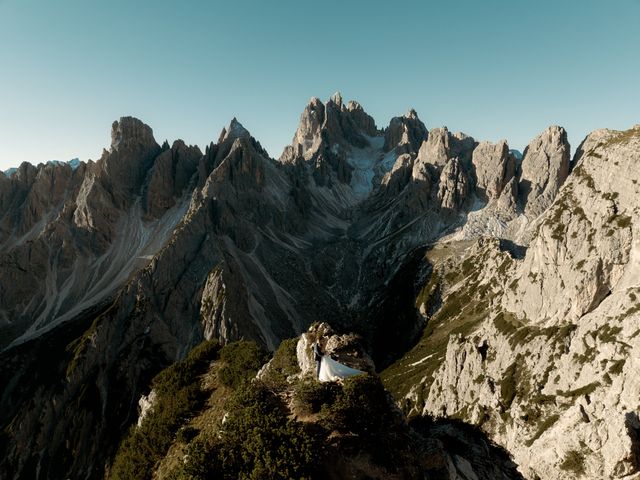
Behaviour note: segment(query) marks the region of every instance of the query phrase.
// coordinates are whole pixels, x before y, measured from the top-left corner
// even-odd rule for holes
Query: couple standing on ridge
[[[318,340],[316,340],[313,345],[312,349],[316,366],[316,378],[321,382],[340,381],[345,378],[361,374],[365,372],[347,366],[333,359],[331,355],[325,355]]]

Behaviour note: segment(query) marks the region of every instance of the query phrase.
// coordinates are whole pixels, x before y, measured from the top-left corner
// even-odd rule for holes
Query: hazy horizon
[[[107,5],[68,0],[53,4],[32,0],[0,0],[0,39],[7,47],[0,52],[4,75],[0,76],[0,171],[27,161],[36,164],[55,159],[97,160],[110,142],[110,125],[118,117],[132,115],[150,125],[158,142],[180,139],[204,149],[235,116],[276,159],[292,138],[304,106],[313,95],[325,100],[336,91],[361,103],[382,129],[392,118],[414,108],[428,129],[445,125],[452,131],[462,131],[479,141],[507,139],[510,148],[522,151],[530,140],[551,124],[561,125],[568,131],[572,152],[589,132],[598,128],[626,129],[640,122],[640,63],[633,58],[640,45],[640,1],[618,0],[615,7],[591,0],[577,6],[545,1],[527,5],[504,1],[460,2],[445,8],[433,2],[407,2],[400,7],[383,2],[326,2],[320,11],[310,2],[283,1],[273,5],[256,2],[193,2],[184,7],[166,2],[111,2]]]

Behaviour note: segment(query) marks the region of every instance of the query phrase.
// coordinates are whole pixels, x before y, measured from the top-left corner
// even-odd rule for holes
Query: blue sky
[[[526,1],[355,1],[192,1],[0,0],[0,170],[29,160],[33,164],[51,159],[97,158],[110,141],[110,122],[124,115],[133,115],[150,124],[158,141],[180,139],[202,146],[218,137],[219,132],[235,115],[276,158],[293,136],[301,111],[311,96],[326,98],[339,89],[345,99],[357,99],[383,128],[390,118],[414,107],[428,128],[444,125],[483,140],[507,139],[511,147],[521,149],[548,124],[561,124],[568,130],[573,149],[594,128],[625,129],[640,121],[640,0]]]

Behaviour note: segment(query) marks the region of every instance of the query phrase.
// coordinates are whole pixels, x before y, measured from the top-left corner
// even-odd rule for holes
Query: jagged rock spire
[[[136,143],[144,147],[149,148],[154,147],[156,144],[151,127],[150,127],[135,117],[128,116],[122,117],[117,121],[113,121],[111,135],[111,150],[118,150],[122,144],[130,145]]]
[[[222,130],[217,143],[222,143],[228,141],[229,139],[234,140],[237,138],[246,137],[250,137],[250,134],[246,128],[238,121],[236,117],[233,117],[228,127],[224,128]]]
[[[395,117],[391,119],[389,126],[385,131],[385,135],[384,150],[387,152],[401,145],[402,147],[398,153],[416,153],[427,136],[428,131],[423,123],[419,118],[415,110],[410,109],[409,112],[401,117]]]
[[[338,91],[337,91],[330,97],[330,101],[332,102],[339,107],[342,107],[342,96],[340,92]]]
[[[516,169],[516,159],[510,152],[506,140],[502,140],[495,144],[488,142],[480,142],[473,152],[472,161],[475,171],[477,192],[484,200],[488,201],[499,198],[502,191],[512,178],[514,177]]]
[[[524,205],[525,213],[528,217],[533,218],[539,215],[550,206],[569,173],[570,147],[565,129],[559,126],[550,126],[530,142],[524,152],[521,167],[522,172],[520,180],[519,192]]]

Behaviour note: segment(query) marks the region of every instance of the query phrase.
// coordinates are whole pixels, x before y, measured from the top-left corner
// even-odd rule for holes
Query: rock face
[[[500,195],[505,187],[515,175],[516,171],[516,159],[510,153],[506,141],[503,140],[495,145],[488,142],[482,142],[474,149],[472,160],[476,175],[476,184],[478,196],[487,201],[498,199]]]
[[[573,170],[549,209],[543,213],[531,242],[525,247],[496,239],[484,240],[465,250],[463,263],[440,262],[444,277],[442,308],[453,312],[446,318],[449,325],[465,325],[440,341],[426,336],[412,352],[389,371],[389,383],[394,371],[422,380],[409,389],[398,388],[407,409],[430,415],[460,418],[476,425],[511,452],[525,478],[636,478],[639,474],[638,456],[638,418],[640,387],[633,373],[640,329],[636,242],[640,192],[636,165],[640,155],[640,128],[624,132],[596,131],[585,140],[576,154]],[[436,366],[420,363],[419,354],[428,345],[437,352]],[[454,305],[470,305],[451,311]],[[441,321],[436,312],[433,322]]]
[[[0,329],[2,333],[2,349],[12,342],[25,340],[47,330],[115,294],[133,272],[145,265],[147,256],[154,254],[165,242],[187,208],[188,199],[184,194],[199,158],[198,151],[176,143],[176,169],[154,140],[150,128],[135,118],[125,117],[112,125],[112,146],[98,162],[82,163],[73,170],[68,164],[50,163],[34,167],[26,163],[9,179],[3,195],[7,208],[2,219],[2,244],[0,284],[12,286],[0,292]],[[170,177],[173,190],[166,191],[161,179]]]
[[[449,159],[457,157],[467,169],[471,160],[472,153],[476,145],[474,139],[461,133],[451,134],[446,127],[432,129],[429,133],[427,140],[421,144],[418,154],[418,163],[432,166],[439,170],[444,167]]]
[[[345,334],[339,335],[325,322],[316,325],[312,325],[307,332],[301,335],[296,346],[298,364],[303,375],[316,375],[316,365],[313,356],[313,344],[318,342],[323,353],[348,366],[366,372],[375,373],[375,363],[362,347],[362,339],[353,334]]]
[[[176,205],[176,200],[180,198],[189,186],[200,160],[204,156],[198,147],[188,146],[181,140],[176,140],[170,149],[165,149],[157,158],[146,190],[145,209],[150,214],[151,218],[158,218],[171,208]]]
[[[378,132],[373,118],[366,113],[363,108],[358,102],[352,100],[348,102],[346,109],[349,115],[356,127],[367,136],[377,136]]]
[[[440,176],[438,198],[440,202],[441,208],[446,210],[455,211],[462,207],[468,199],[470,191],[469,181],[465,172],[458,158],[453,158],[445,165]]]
[[[384,151],[388,152],[393,149],[398,147],[403,151],[397,153],[416,153],[427,134],[427,129],[419,119],[415,110],[411,109],[404,116],[392,118],[389,126],[385,132]]]
[[[402,407],[411,415],[446,417],[447,430],[455,420],[469,422],[511,453],[525,478],[575,478],[579,469],[592,479],[637,475],[638,391],[634,370],[638,337],[638,247],[637,243],[639,127],[626,132],[596,131],[583,142],[570,165],[566,131],[551,126],[529,145],[520,164],[503,141],[494,145],[442,128],[426,129],[413,110],[380,132],[361,106],[336,94],[325,103],[313,98],[304,110],[295,137],[276,162],[235,118],[204,151],[177,141],[158,146],[148,125],[127,116],[112,125],[112,144],[95,163],[23,165],[11,176],[0,175],[0,381],[5,387],[0,398],[0,425],[10,441],[0,441],[0,475],[4,478],[102,478],[124,430],[138,418],[135,403],[158,370],[180,358],[203,338],[252,339],[271,349],[321,320],[358,337],[321,333],[327,351],[348,357],[364,369],[386,369],[383,377]],[[439,456],[459,478],[474,478],[461,456]],[[309,361],[298,358],[304,371]]]
[[[566,131],[562,127],[552,126],[547,129],[532,141],[525,150],[522,161],[519,191],[524,207],[525,215],[530,218],[535,218],[548,208],[566,179],[569,173],[570,147],[568,143]]]

